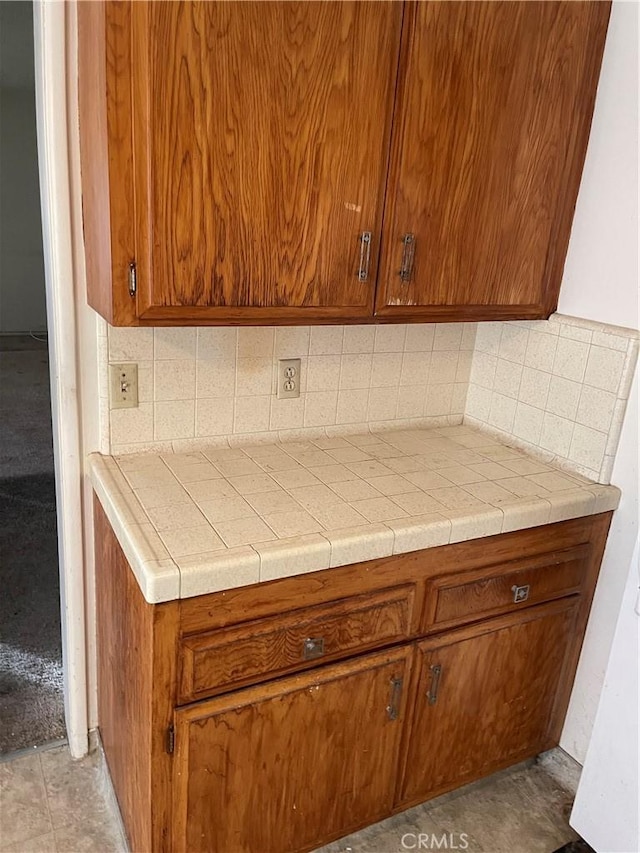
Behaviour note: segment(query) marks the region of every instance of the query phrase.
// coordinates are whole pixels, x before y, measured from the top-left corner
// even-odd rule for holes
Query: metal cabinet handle
[[[363,282],[368,281],[370,260],[372,233],[369,231],[363,231],[360,236],[360,256],[358,272],[357,274],[359,281]]]
[[[391,689],[391,695],[389,704],[386,709],[389,719],[393,721],[398,719],[401,694],[403,685],[403,679],[399,677],[394,677],[390,679]]]
[[[403,248],[401,266],[398,274],[403,283],[409,283],[412,277],[415,251],[415,235],[412,233],[405,233],[402,238]]]
[[[430,666],[431,678],[431,684],[426,696],[430,705],[434,705],[437,700],[438,692],[442,670],[441,664],[438,664]]]
[[[324,655],[324,638],[320,637],[314,638],[306,638],[303,643],[303,656],[304,660],[312,660],[320,657]]]
[[[511,589],[513,593],[513,602],[516,603],[524,602],[528,599],[530,591],[530,585],[522,585],[524,586],[513,585]]]

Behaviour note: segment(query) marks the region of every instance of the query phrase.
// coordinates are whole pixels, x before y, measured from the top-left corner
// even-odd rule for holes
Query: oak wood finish
[[[391,811],[404,712],[402,688],[394,692],[394,679],[407,680],[410,651],[407,647],[387,653],[374,654],[205,702],[176,712],[177,750],[173,850],[178,851],[232,851],[236,853],[277,853],[307,850],[315,846],[318,839],[342,835],[352,828],[374,821]],[[389,711],[392,703],[396,710],[395,719]]]
[[[402,11],[401,5],[387,2],[320,2],[298,3],[250,2],[156,2],[132,4],[134,139],[137,250],[140,286],[137,311],[145,321],[170,316],[182,321],[192,319],[191,309],[215,322],[218,310],[242,306],[246,320],[258,308],[262,318],[286,309],[303,321],[317,306],[335,318],[371,316]],[[361,231],[374,233],[368,281],[358,280]]]
[[[474,3],[398,2],[141,2],[99,0],[79,3],[79,105],[88,302],[113,325],[213,325],[439,321],[546,317],[555,308],[588,136],[610,6],[608,2],[478,2]],[[416,233],[414,277],[407,285],[398,280],[402,234]],[[369,278],[358,281],[359,234],[372,232]],[[137,261],[138,295],[128,295],[128,266]]]
[[[585,569],[584,584],[592,582],[593,559],[599,565],[602,534],[606,540],[611,513],[602,514],[483,538],[479,547],[478,539],[369,561],[361,563],[201,596],[180,601],[180,634],[185,636],[215,629],[304,607],[316,605],[403,584],[423,584],[431,578],[477,569],[495,568],[523,558],[533,559],[539,556],[552,563],[557,552],[597,541],[591,548],[592,555]],[[417,636],[425,620],[417,604],[412,621],[412,636]]]
[[[565,669],[558,685],[548,736],[550,747],[559,743],[582,647],[584,637],[607,540],[612,513],[606,513],[593,518],[593,522],[589,538],[591,548],[589,558],[586,564],[574,630],[574,637],[565,662]]]
[[[335,659],[398,642],[410,636],[414,590],[411,586],[366,595],[242,624],[236,627],[188,637],[181,642],[181,682],[179,700],[180,704],[230,690],[231,686],[242,686],[268,677],[318,665]],[[322,644],[322,652],[308,652],[305,647],[307,640]]]
[[[578,596],[570,596],[558,601],[442,635],[419,643],[416,650],[418,677],[411,722],[407,732],[404,771],[399,790],[398,803],[407,806],[447,791],[541,752],[549,746],[548,734],[554,723],[553,716],[555,695],[570,651],[577,611]],[[433,666],[441,666],[437,689]]]
[[[546,317],[555,309],[588,137],[610,7],[605,2],[532,2],[419,2],[406,4],[376,307],[376,315],[399,320],[472,320]],[[413,274],[406,284],[399,277],[403,234],[415,234]]]
[[[78,85],[81,170],[87,294],[89,304],[113,325],[137,325],[136,303],[128,293],[128,266],[135,256],[133,221],[134,206],[131,98],[131,28],[129,3],[93,0],[78,3]]]
[[[98,500],[94,496],[98,671],[98,713],[100,734],[109,770],[132,851],[170,851],[171,798],[170,793],[172,765],[166,750],[166,734],[172,719],[176,688],[176,643],[178,606],[176,601],[157,607],[145,601],[121,548]]]
[[[312,849],[425,799],[557,744],[564,717],[612,513],[594,516],[158,605],[147,605],[103,512],[96,499],[96,579],[97,583],[100,729],[111,774],[133,851],[205,850],[220,853],[234,850],[288,851]],[[326,664],[326,658],[301,664],[315,668],[282,678],[278,667],[298,666],[299,642],[308,629],[324,629],[328,651],[350,659]],[[510,578],[529,579],[537,590],[523,608],[487,620],[486,616],[505,606],[500,571]],[[423,714],[428,668],[436,660],[446,663],[439,702]],[[472,731],[477,749],[462,748],[466,727]],[[167,754],[170,726],[175,728],[175,754]],[[433,768],[439,789],[423,774],[419,767]],[[390,720],[386,708],[398,704],[398,720]],[[392,690],[391,678],[403,678],[402,689]],[[261,685],[241,687],[249,679],[263,678]],[[203,656],[199,675],[193,665],[198,654]],[[385,650],[362,653],[371,643]],[[228,692],[213,699],[200,698],[222,690]],[[453,621],[469,624],[441,631]]]
[[[462,572],[430,580],[426,586],[425,609],[423,628],[425,632],[438,631],[464,623],[522,609],[532,605],[579,592],[585,580],[591,549],[588,545],[581,545],[574,548],[508,563],[502,563],[473,571]],[[526,598],[515,601],[515,587],[529,587]]]

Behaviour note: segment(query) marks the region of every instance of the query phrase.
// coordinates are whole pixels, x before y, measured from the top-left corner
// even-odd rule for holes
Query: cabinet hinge
[[[135,262],[131,262],[129,265],[128,284],[129,282],[129,293],[131,297],[135,297],[137,290],[137,270]]]
[[[173,754],[175,747],[175,730],[172,724],[167,731],[167,740],[166,745],[167,753]]]

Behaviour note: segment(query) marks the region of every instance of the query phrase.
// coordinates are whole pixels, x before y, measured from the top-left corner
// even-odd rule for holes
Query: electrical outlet
[[[277,399],[285,399],[295,398],[300,397],[301,361],[298,357],[294,359],[279,359],[278,368]]]
[[[121,363],[109,365],[110,377],[110,408],[114,409],[138,407],[138,366],[134,363]]]

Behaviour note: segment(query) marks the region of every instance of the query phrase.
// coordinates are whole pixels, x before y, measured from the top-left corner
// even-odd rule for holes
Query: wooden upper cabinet
[[[587,141],[610,6],[608,2],[240,2],[134,2],[127,0],[79,2],[79,100],[84,223],[89,303],[114,325],[416,321],[547,317],[556,304]]]
[[[610,5],[602,2],[417,2],[406,6],[376,308],[377,316],[400,319],[461,320],[547,317],[556,308],[573,213],[586,149]]]
[[[122,291],[113,317],[149,321],[198,322],[307,322],[308,318],[363,319],[372,315],[403,6],[390,2],[110,2],[80,4],[81,50],[93,51],[86,27],[105,28],[107,105],[115,124],[106,128],[108,152],[131,166],[123,171],[111,160],[108,167],[112,193],[129,184],[122,210],[130,222],[127,250],[114,253],[113,288]],[[137,294],[132,300],[125,285],[131,261],[136,262]],[[80,106],[83,124],[101,108],[86,95]],[[87,149],[82,163],[90,172],[95,151]],[[127,81],[131,92],[131,116],[125,119]],[[81,55],[80,71],[96,57]]]

